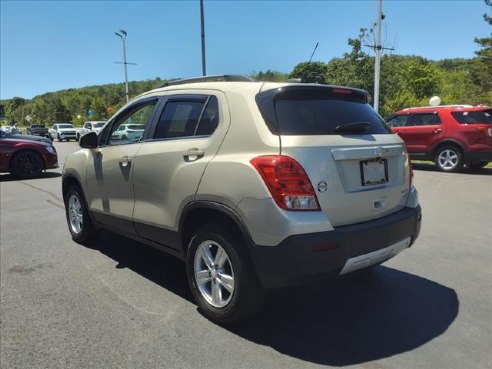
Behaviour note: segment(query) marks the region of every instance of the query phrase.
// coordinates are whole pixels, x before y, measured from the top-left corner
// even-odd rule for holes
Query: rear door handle
[[[192,148],[194,149],[189,149],[186,154],[183,155],[184,158],[186,162],[192,162],[197,160],[201,158],[205,155],[205,152],[202,150],[198,150],[200,149]]]

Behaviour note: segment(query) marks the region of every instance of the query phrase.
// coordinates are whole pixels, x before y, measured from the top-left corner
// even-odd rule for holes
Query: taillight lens
[[[281,155],[270,155],[257,157],[251,160],[251,164],[255,167],[263,179],[276,203],[282,208],[288,210],[320,210],[318,201],[312,185],[307,175],[301,165],[296,161],[290,157]]]

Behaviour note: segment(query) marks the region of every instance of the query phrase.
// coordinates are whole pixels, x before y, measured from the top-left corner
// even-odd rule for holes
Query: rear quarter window
[[[367,102],[367,97],[362,91],[332,87],[300,87],[292,86],[277,90],[263,92],[257,95],[257,103],[270,130],[273,134],[288,135],[322,135],[345,134],[387,134],[392,132],[384,121]],[[336,132],[337,127],[354,123],[365,123],[368,127],[362,132],[350,132],[342,133]]]
[[[463,124],[492,124],[492,108],[487,110],[479,111],[467,111],[453,112],[451,113],[454,118],[458,123]]]

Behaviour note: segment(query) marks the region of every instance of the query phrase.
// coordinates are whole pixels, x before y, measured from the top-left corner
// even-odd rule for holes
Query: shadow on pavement
[[[0,174],[0,182],[24,181],[30,181],[42,179],[55,178],[60,177],[63,175],[61,173],[55,172],[42,172],[39,177],[34,178],[30,179],[23,179],[16,177],[13,175],[8,173],[2,174]]]
[[[319,282],[301,287],[271,291],[264,307],[259,313],[248,320],[227,328],[231,332],[254,343],[270,347],[283,354],[309,362],[333,366],[347,366],[388,357],[415,349],[444,333],[457,317],[459,309],[458,297],[454,290],[427,279],[384,266],[379,266],[368,272],[346,279]],[[185,263],[158,250],[104,230],[93,247],[118,262],[117,268],[128,268],[162,287],[191,302],[192,298],[186,282]]]
[[[253,342],[271,347],[278,352],[306,361],[324,365],[337,366],[353,365],[388,357],[417,348],[444,333],[456,318],[459,310],[459,301],[454,290],[420,277],[383,266],[378,266],[371,271],[349,279],[322,282],[300,288],[278,291],[271,298],[265,309],[245,324],[232,329],[231,331]]]
[[[436,166],[432,163],[418,163],[412,162],[412,168],[415,170],[434,172],[445,174],[448,174],[438,170]],[[479,169],[469,169],[465,167],[458,172],[455,173],[459,173],[473,175],[492,175],[492,168],[488,167]]]
[[[187,284],[187,280],[185,266],[183,262],[174,257],[154,248],[108,231],[101,231],[97,240],[89,247],[99,251],[117,262],[116,268],[120,269],[127,268],[131,270],[174,293],[182,298],[192,302],[192,296]]]

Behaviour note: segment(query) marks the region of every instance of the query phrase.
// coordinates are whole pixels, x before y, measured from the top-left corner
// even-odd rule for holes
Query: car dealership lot
[[[441,173],[426,165],[417,165],[414,182],[419,190],[423,213],[422,233],[414,246],[364,277],[318,283],[301,288],[276,291],[260,314],[237,326],[226,329],[209,322],[197,312],[186,283],[184,263],[148,247],[105,232],[92,250],[72,242],[66,225],[61,194],[61,169],[47,172],[41,179],[19,181],[8,175],[1,175],[1,212],[0,367],[6,368],[311,368],[323,366],[365,368],[488,368],[492,358],[489,348],[492,344],[492,168],[473,173]],[[73,142],[55,142],[61,167],[66,156],[79,147]]]

